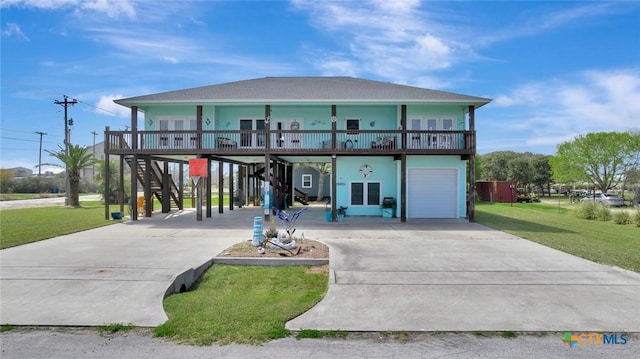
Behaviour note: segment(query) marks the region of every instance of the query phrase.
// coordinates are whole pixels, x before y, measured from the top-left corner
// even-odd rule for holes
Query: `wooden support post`
[[[234,197],[234,193],[235,189],[234,188],[234,164],[230,162],[229,167],[229,199],[230,197],[229,204],[229,208],[230,210],[234,210],[234,205],[233,201]]]
[[[207,177],[202,185],[206,186],[206,190],[204,191],[206,199],[206,218],[212,218],[212,184],[211,171],[212,167],[211,162],[211,158],[207,156]]]
[[[119,155],[119,167],[120,165],[119,172],[119,198],[120,212],[122,213],[124,212],[125,198],[125,186],[124,181],[125,177],[124,175],[125,159],[123,155]]]
[[[222,214],[224,211],[223,196],[224,198],[224,181],[223,170],[224,162],[220,161],[218,161],[218,213]]]
[[[471,148],[473,152],[469,158],[469,173],[468,196],[468,201],[467,215],[469,222],[475,222],[475,184],[476,180],[475,167],[475,154],[476,150],[475,137],[475,107],[471,105],[469,108],[469,130],[472,134],[471,138],[472,144]]]
[[[407,157],[406,153],[402,153],[400,157],[401,157],[401,164],[400,162],[401,170],[401,180],[400,178],[401,185],[400,198],[401,196],[400,207],[400,218],[402,223],[407,222],[407,205],[406,207],[407,199]]]
[[[171,199],[170,194],[170,187],[171,177],[169,173],[169,164],[168,160],[163,162],[162,185],[162,200],[161,207],[162,213],[170,213],[170,203]]]
[[[405,104],[401,105],[401,113],[400,126],[402,131],[401,138],[401,148],[404,150],[408,149],[407,148],[407,138],[406,134],[407,128],[407,106],[408,105]]]
[[[178,193],[178,204],[179,210],[183,210],[184,208],[184,163],[180,161],[179,166],[179,172]]]
[[[332,214],[331,217],[333,222],[337,222],[337,195],[336,197],[337,186],[336,182],[337,176],[337,159],[335,154],[332,155],[331,170],[332,173],[331,178],[331,210]]]
[[[202,134],[203,128],[202,124],[203,112],[203,106],[201,105],[197,105],[196,110],[196,128],[197,132],[196,137],[197,138],[196,145],[196,149],[200,150],[201,148],[202,150]]]
[[[104,142],[105,158],[104,182],[104,187],[105,209],[104,207],[105,220],[108,220],[110,215],[109,204],[110,206],[109,199],[110,177],[109,161],[110,161],[108,152],[106,153],[109,148],[109,143],[106,134],[109,130],[108,125],[105,130],[105,138]],[[94,175],[95,177],[95,172]]]
[[[133,154],[131,161],[131,189],[130,194],[131,212],[131,220],[138,220],[137,195],[138,190],[137,186],[138,180],[137,176],[138,156],[137,154]],[[134,151],[138,149],[137,144],[137,106],[131,106],[131,129],[132,133],[131,142],[131,147]]]
[[[153,198],[151,190],[151,170],[152,172],[151,162],[152,162],[149,156],[145,156],[144,160],[145,164],[144,180],[145,184],[144,186],[145,212],[145,217],[151,217],[153,209]]]

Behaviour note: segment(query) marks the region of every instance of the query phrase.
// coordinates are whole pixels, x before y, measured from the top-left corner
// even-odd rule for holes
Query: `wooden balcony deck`
[[[106,130],[105,153],[124,155],[138,154],[157,155],[201,154],[222,155],[254,155],[267,153],[285,155],[329,155],[333,154],[352,155],[380,155],[407,154],[444,155],[448,154],[462,155],[475,153],[475,131],[424,131],[398,130],[382,131],[378,130],[338,131],[301,130],[297,131],[286,130],[276,131],[255,130],[249,131],[239,130],[225,131],[136,131],[135,140],[133,131],[114,131]]]

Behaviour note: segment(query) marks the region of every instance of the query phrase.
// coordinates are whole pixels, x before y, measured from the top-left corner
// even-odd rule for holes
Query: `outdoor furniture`
[[[396,140],[394,136],[387,136],[383,137],[378,137],[376,141],[371,141],[371,148],[374,149],[395,149],[396,147]]]
[[[219,137],[215,140],[217,140],[217,147],[220,148],[230,149],[233,148],[237,148],[237,142],[228,138],[224,137]]]

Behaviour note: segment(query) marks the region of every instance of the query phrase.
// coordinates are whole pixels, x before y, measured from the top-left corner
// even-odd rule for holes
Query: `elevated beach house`
[[[139,211],[151,216],[153,196],[160,200],[163,212],[168,212],[172,206],[183,208],[183,167],[193,158],[206,159],[210,174],[212,161],[232,167],[227,180],[223,171],[218,171],[219,183],[226,182],[229,192],[249,204],[264,205],[265,193],[269,193],[269,205],[282,208],[296,200],[304,201],[304,191],[294,185],[293,164],[319,162],[331,164],[329,207],[335,222],[338,207],[348,207],[349,216],[380,216],[382,202],[392,203],[397,217],[403,222],[415,218],[474,218],[474,160],[476,149],[475,110],[488,103],[491,99],[383,82],[347,77],[267,77],[120,99],[114,102],[131,109],[131,126],[127,131],[105,130],[105,156],[131,166],[131,193],[144,192],[144,206],[132,205],[132,219],[137,219]],[[204,182],[207,218],[211,216],[211,177]],[[178,179],[170,176],[169,163],[180,163]],[[223,211],[223,203],[219,200],[218,211]]]

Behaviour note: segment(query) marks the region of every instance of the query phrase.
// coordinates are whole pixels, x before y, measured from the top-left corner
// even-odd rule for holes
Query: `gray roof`
[[[222,103],[262,103],[266,104],[289,103],[405,103],[456,103],[475,106],[479,107],[490,102],[490,99],[422,88],[350,77],[267,77],[256,79],[239,81],[160,93],[115,100],[118,104],[126,106],[166,103],[178,104],[183,103],[211,104]]]

